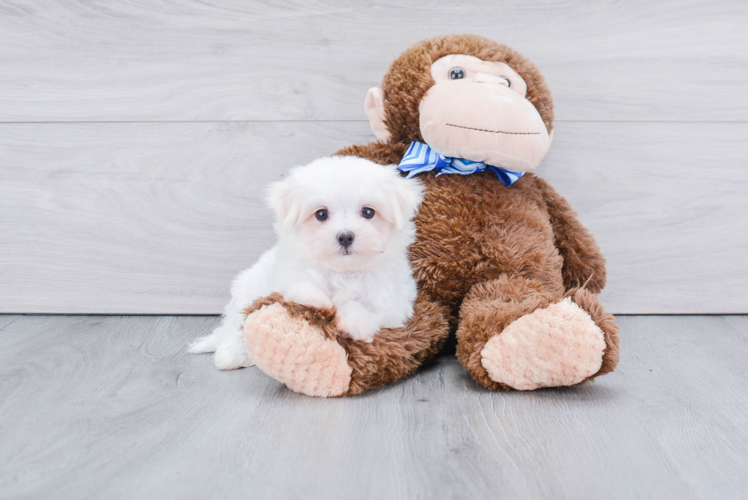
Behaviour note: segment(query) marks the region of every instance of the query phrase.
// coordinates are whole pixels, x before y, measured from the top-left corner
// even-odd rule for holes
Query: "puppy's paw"
[[[328,309],[333,307],[332,300],[321,290],[315,286],[305,283],[300,283],[290,288],[287,292],[283,294],[284,299],[290,302],[294,302],[298,304],[320,309]]]
[[[368,311],[362,306],[356,302],[348,302],[338,307],[337,312],[337,329],[352,339],[359,341],[372,342],[374,337],[379,330],[380,325],[377,317]]]
[[[214,356],[214,360],[216,367],[220,370],[230,370],[253,366],[253,364],[250,360],[244,345],[243,338],[239,337],[239,343],[234,339],[227,339],[216,348]]]
[[[357,341],[365,342],[369,343],[373,342],[374,337],[378,331],[378,329],[370,329],[362,328],[358,325],[354,324],[347,324],[344,322],[338,321],[338,330],[345,336]]]

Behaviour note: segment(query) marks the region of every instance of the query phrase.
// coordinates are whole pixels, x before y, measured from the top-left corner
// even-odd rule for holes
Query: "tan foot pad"
[[[569,386],[579,383],[598,372],[601,366],[605,343],[603,333],[587,313],[568,298],[519,318],[504,329],[502,333],[489,339],[481,352],[482,358],[481,363],[493,381],[505,384],[517,390],[531,390],[543,387]]]
[[[293,316],[279,303],[264,306],[248,317],[244,328],[245,344],[250,357],[259,369],[269,376],[283,383],[290,389],[296,392],[311,396],[326,397],[341,395],[348,391],[351,380],[352,368],[348,365],[346,352],[336,341],[325,338],[319,329],[311,325],[301,317]]]

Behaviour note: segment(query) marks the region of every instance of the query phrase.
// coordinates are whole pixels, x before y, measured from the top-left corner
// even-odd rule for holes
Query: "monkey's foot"
[[[582,382],[600,371],[606,346],[604,333],[587,312],[568,297],[559,302],[521,317],[509,324],[500,334],[490,338],[481,351],[481,363],[492,380],[518,390],[531,390],[543,387],[571,386]]]
[[[262,307],[248,316],[244,328],[245,344],[250,357],[261,371],[284,384],[293,391],[311,396],[326,397],[339,396],[347,392],[350,386],[352,370],[347,361],[347,352],[335,339],[326,338],[322,329],[311,324],[302,317],[291,314],[282,304],[274,303]]]

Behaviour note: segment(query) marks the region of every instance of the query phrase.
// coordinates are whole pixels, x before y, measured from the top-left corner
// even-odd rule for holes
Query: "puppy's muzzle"
[[[352,244],[355,238],[355,234],[350,231],[342,231],[337,234],[337,240],[339,244],[344,251],[344,253],[348,253],[349,248]]]

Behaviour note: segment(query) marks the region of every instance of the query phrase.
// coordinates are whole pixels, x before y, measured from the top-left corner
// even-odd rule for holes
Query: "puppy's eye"
[[[463,69],[459,67],[455,67],[450,70],[450,71],[449,75],[450,79],[462,79],[465,77],[465,73]]]
[[[327,209],[321,209],[317,211],[316,210],[315,215],[316,219],[320,221],[324,221],[328,219],[329,217],[329,213]]]
[[[363,207],[361,211],[361,216],[366,219],[372,219],[375,214],[375,210],[371,208],[367,207]]]

